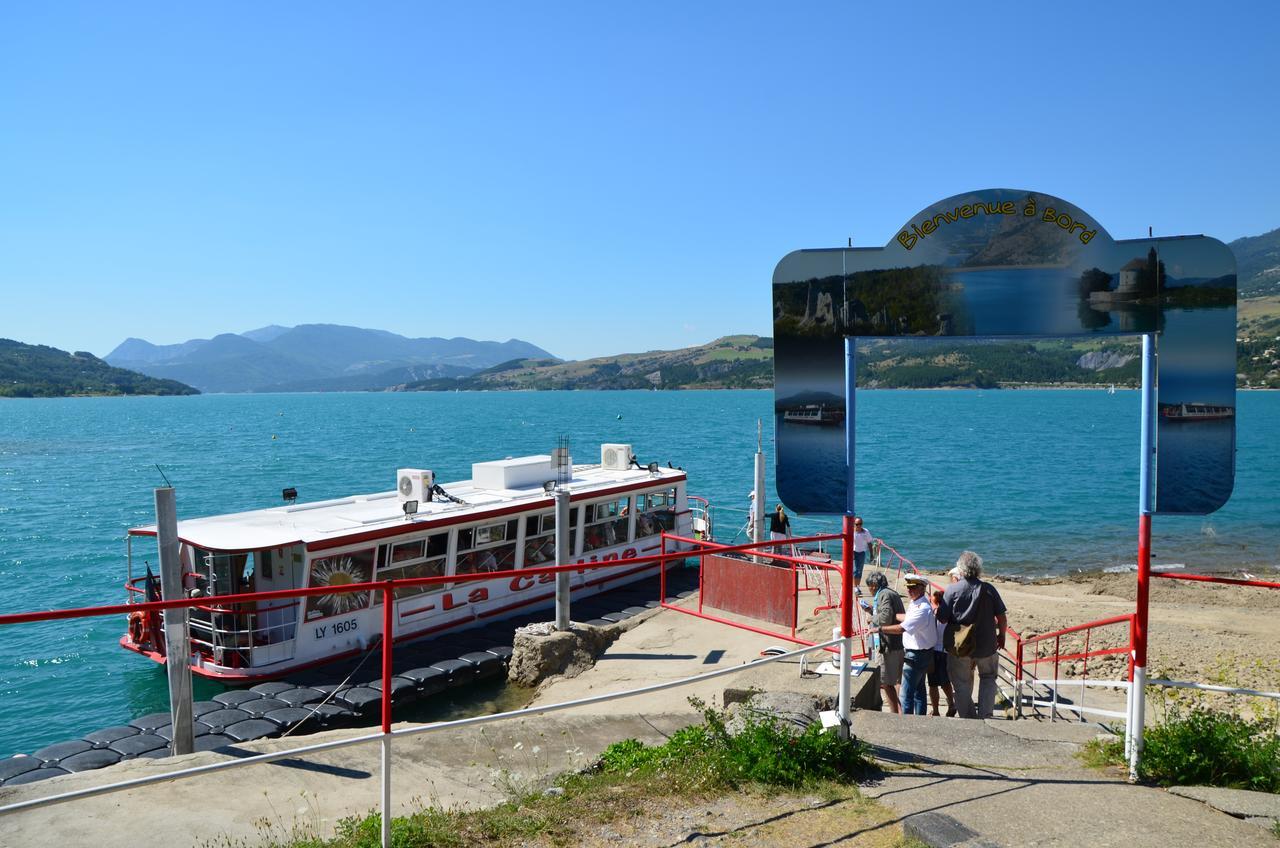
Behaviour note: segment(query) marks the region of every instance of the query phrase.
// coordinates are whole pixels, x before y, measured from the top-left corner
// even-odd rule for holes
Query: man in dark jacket
[[[998,650],[1003,648],[1007,623],[1006,608],[995,586],[980,580],[983,559],[973,551],[963,551],[950,573],[952,582],[945,590],[936,614],[938,621],[946,623],[945,646],[948,656],[948,673],[953,685],[958,713],[963,718],[991,718],[993,714],[999,657]],[[960,657],[956,636],[969,627],[967,655]],[[978,699],[976,710],[973,701],[973,679],[975,667],[979,676]]]
[[[901,713],[897,687],[901,683],[905,654],[902,638],[900,634],[879,634],[879,647],[881,678],[880,682],[883,693],[892,713]],[[866,580],[867,587],[874,593],[871,624],[876,627],[899,624],[899,614],[905,614],[905,607],[901,597],[895,590],[889,588],[887,579],[882,572],[873,572]]]

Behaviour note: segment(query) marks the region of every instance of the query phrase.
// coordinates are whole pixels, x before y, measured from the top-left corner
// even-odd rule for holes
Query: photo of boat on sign
[[[1228,501],[1234,483],[1235,335],[1236,273],[1234,256],[1222,242],[1202,236],[1116,241],[1088,214],[1063,199],[1026,190],[993,189],[954,196],[930,206],[906,223],[886,247],[798,250],[784,257],[773,272],[777,486],[780,498],[798,513],[841,514],[846,508],[847,458],[843,427],[857,424],[846,420],[844,339],[882,337],[1065,337],[1155,334],[1159,351],[1157,513],[1210,514]],[[1191,438],[1183,425],[1188,421],[1204,422]]]
[[[809,403],[788,408],[783,411],[783,423],[823,426],[833,426],[843,423],[845,416],[844,405],[833,401],[832,403]]]

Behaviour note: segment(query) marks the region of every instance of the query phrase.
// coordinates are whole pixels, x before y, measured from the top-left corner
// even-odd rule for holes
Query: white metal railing
[[[1220,693],[1258,697],[1275,700],[1280,700],[1280,692],[1269,692],[1243,688],[1161,679],[1147,679],[1147,686],[1160,686],[1172,688],[1183,688]]]
[[[1037,698],[1035,692],[1016,693],[1013,700],[1016,706],[1039,706],[1049,708],[1052,722],[1059,711],[1069,711],[1077,714],[1082,722],[1086,714],[1118,719],[1122,719],[1127,727],[1130,716],[1127,712],[1084,706],[1084,694],[1087,687],[1109,688],[1129,691],[1133,685],[1128,681],[1101,680],[1095,679],[1061,679],[1043,680],[1030,678],[1024,682],[1033,688],[1040,685],[1051,692],[1048,698]],[[1217,693],[1280,700],[1280,692],[1271,692],[1238,687],[1161,679],[1148,679],[1145,685],[1169,688],[1178,688]],[[1059,687],[1079,686],[1081,690],[1080,704],[1061,701],[1058,696]]]
[[[1131,684],[1127,681],[1115,681],[1092,679],[1053,679],[1047,680],[1033,679],[1030,686],[1042,686],[1050,690],[1050,699],[1037,699],[1034,692],[1021,694],[1021,705],[1050,707],[1050,721],[1055,721],[1058,711],[1065,710],[1076,713],[1083,722],[1086,714],[1128,720],[1127,712],[1084,706],[1085,689],[1089,687],[1129,689]],[[1080,686],[1080,703],[1063,702],[1058,696],[1059,688],[1066,686]]]
[[[392,764],[391,741],[393,737],[405,737],[549,713],[659,692],[738,673],[844,643],[843,639],[835,638],[829,641],[766,657],[746,663],[693,676],[623,691],[606,693],[572,701],[530,707],[499,713],[392,730],[388,733],[376,732],[346,739],[325,742],[216,763],[175,770],[161,774],[71,791],[1,806],[0,816],[180,779],[289,758],[329,751],[379,741],[382,748],[381,773],[382,829],[384,845],[389,846],[389,817],[391,813],[390,777]]]

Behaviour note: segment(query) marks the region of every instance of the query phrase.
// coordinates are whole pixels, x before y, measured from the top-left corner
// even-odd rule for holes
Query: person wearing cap
[[[998,650],[1004,647],[1007,608],[994,586],[981,580],[982,558],[972,551],[963,551],[950,573],[951,580],[936,611],[937,620],[947,623],[945,646],[948,656],[948,675],[953,686],[958,713],[963,718],[991,718],[994,711],[999,658]],[[961,656],[962,647],[957,645],[957,636],[964,630],[969,631],[968,650]],[[973,680],[975,668],[979,678],[977,706],[973,701]]]
[[[892,713],[901,713],[897,687],[902,679],[904,660],[903,638],[900,629],[896,632],[886,632],[878,636],[881,678],[881,689]],[[874,572],[867,577],[867,588],[873,592],[872,619],[869,632],[878,633],[880,627],[898,624],[899,616],[906,612],[901,596],[888,586],[888,580],[882,572]]]
[[[904,660],[901,701],[903,715],[923,715],[927,714],[926,683],[927,675],[933,664],[933,654],[937,639],[937,622],[927,595],[929,580],[921,574],[908,574],[903,577],[910,598],[905,614],[900,616],[901,623],[882,625],[872,628],[873,632],[884,634],[901,634],[904,648]]]

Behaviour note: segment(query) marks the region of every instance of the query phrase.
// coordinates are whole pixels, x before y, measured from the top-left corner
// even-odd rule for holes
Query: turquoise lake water
[[[156,463],[176,488],[180,518],[276,505],[285,486],[297,487],[301,501],[392,489],[397,467],[431,468],[442,481],[468,478],[471,462],[550,451],[560,434],[570,437],[576,462],[598,462],[600,442],[631,442],[641,461],[673,462],[689,471],[690,489],[724,508],[717,534],[730,537],[745,519],[758,419],[763,419],[772,490],[772,392],[609,392],[215,395],[182,398],[112,398],[3,401],[0,405],[0,613],[123,602],[126,527],[153,522],[153,488],[163,484]],[[966,546],[982,553],[991,572],[1034,574],[1125,567],[1135,562],[1138,464],[1138,392],[1030,391],[869,391],[858,394],[858,508],[869,529],[924,567],[943,568]],[[168,707],[162,668],[119,648],[121,616],[0,628],[0,756],[24,752]],[[1184,564],[1188,570],[1274,570],[1280,562],[1280,393],[1239,394],[1237,475],[1233,500],[1211,517],[1155,517],[1153,546],[1156,564]],[[796,532],[833,531],[838,520],[796,519]],[[197,698],[207,698],[220,687],[197,680]],[[156,560],[155,551],[135,549],[135,558]]]

